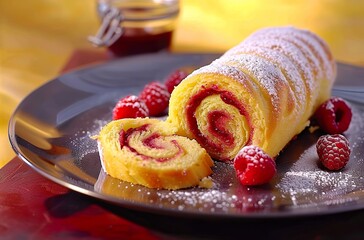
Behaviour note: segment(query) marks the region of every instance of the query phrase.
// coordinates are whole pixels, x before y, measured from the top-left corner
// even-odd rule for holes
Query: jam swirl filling
[[[199,106],[203,100],[209,96],[215,95],[219,95],[222,101],[227,104],[232,106],[238,109],[239,113],[244,116],[247,121],[249,129],[249,136],[247,142],[248,145],[251,141],[253,130],[251,123],[246,110],[242,103],[234,96],[234,94],[228,91],[219,89],[218,85],[213,85],[209,87],[203,86],[199,92],[192,97],[187,104],[186,109],[186,114],[187,124],[189,129],[193,135],[196,140],[205,148],[209,150],[209,152],[219,152],[224,151],[225,147],[233,146],[235,142],[233,134],[226,129],[226,122],[230,120],[233,117],[224,109],[213,110],[207,113],[208,130],[211,135],[215,137],[220,140],[218,142],[214,142],[212,139],[205,135],[200,131],[196,117],[196,111]]]
[[[145,138],[141,139],[141,148],[137,149],[129,145],[132,139],[136,137],[141,136],[143,132],[147,132],[149,128],[149,124],[146,124],[136,128],[130,128],[126,131],[122,130],[119,133],[119,141],[121,148],[127,147],[130,151],[139,156],[144,160],[153,160],[161,163],[169,161],[181,155],[184,151],[178,143],[176,139],[167,140],[168,136],[164,136],[159,134],[155,132],[150,132]],[[176,154],[167,154],[166,157],[154,157],[143,154],[141,150],[144,146],[146,150],[147,149],[156,149],[162,151],[167,151],[171,149]]]

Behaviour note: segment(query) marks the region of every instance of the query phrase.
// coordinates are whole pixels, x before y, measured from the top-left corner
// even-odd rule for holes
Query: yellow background
[[[96,14],[96,0],[34,0],[30,1],[18,0],[0,0],[0,153],[0,167],[6,163],[15,156],[10,146],[7,135],[8,121],[17,104],[28,94],[37,87],[56,76],[67,61],[74,50],[93,47],[86,41],[86,37],[95,33],[99,24]],[[268,0],[259,1],[255,0],[181,0],[181,12],[172,48],[173,52],[223,52],[238,43],[256,29],[267,26],[292,25],[314,31],[327,41],[337,60],[359,65],[364,65],[364,1],[354,0],[309,0],[305,1],[289,0],[272,1]]]

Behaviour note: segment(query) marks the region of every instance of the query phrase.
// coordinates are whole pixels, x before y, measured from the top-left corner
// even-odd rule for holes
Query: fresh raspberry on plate
[[[113,120],[124,118],[148,117],[147,116],[149,115],[149,111],[145,103],[138,98],[137,96],[131,95],[132,96],[127,96],[119,100],[113,109],[112,113],[113,115]]]
[[[242,148],[234,159],[234,167],[238,178],[241,184],[250,186],[257,185],[261,185],[267,183],[272,179],[276,172],[276,168],[275,161],[268,155],[262,150],[258,147],[254,146],[246,146]]]
[[[340,134],[335,134],[333,135],[324,135],[319,138],[316,144],[317,153],[320,161],[327,169],[332,170],[339,170],[346,166],[346,165],[349,160],[350,153],[351,151],[348,140],[344,136]]]
[[[169,103],[170,93],[169,93],[164,85],[158,82],[151,82],[145,86],[143,90],[140,94],[139,96],[142,101],[144,101],[148,109],[151,116],[158,116],[162,114],[166,109],[167,108]]]
[[[347,130],[350,124],[352,116],[352,112],[350,107],[346,101],[341,98],[337,97],[332,97],[321,105],[319,107],[316,111],[313,117],[317,122],[317,123],[322,130],[330,134],[338,134],[342,133]]]
[[[165,84],[169,93],[173,93],[172,92],[177,85],[184,79],[188,76],[188,72],[184,70],[180,69],[178,69],[170,74],[167,78],[165,82]]]

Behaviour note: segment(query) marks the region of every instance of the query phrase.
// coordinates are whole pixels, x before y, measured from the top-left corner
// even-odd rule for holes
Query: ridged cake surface
[[[174,90],[171,96],[167,121],[175,126],[179,135],[186,136],[199,142],[213,158],[225,161],[233,159],[239,150],[246,145],[255,145],[259,147],[272,157],[276,157],[289,141],[309,125],[309,120],[316,108],[330,97],[332,87],[336,74],[336,67],[335,62],[326,43],[316,35],[308,31],[290,27],[277,27],[259,30],[221,56],[210,64],[194,71]]]

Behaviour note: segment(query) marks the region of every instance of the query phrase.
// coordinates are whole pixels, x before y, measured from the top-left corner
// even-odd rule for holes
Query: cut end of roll
[[[108,123],[101,131],[97,139],[98,141],[101,161],[104,171],[113,177],[129,182],[142,185],[150,188],[173,189],[177,189],[197,186],[203,178],[209,176],[212,172],[213,161],[206,151],[196,141],[183,137],[175,135],[176,129],[167,123],[155,119],[143,118],[137,119],[122,119]]]

